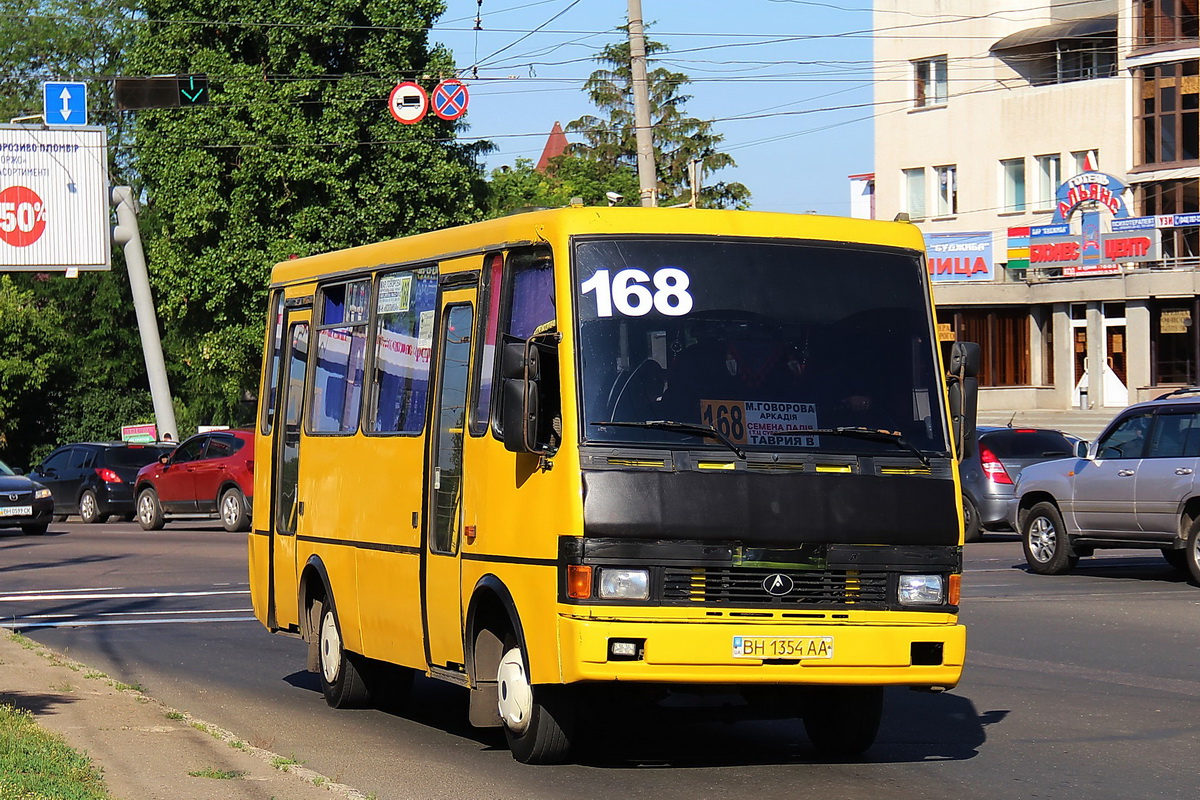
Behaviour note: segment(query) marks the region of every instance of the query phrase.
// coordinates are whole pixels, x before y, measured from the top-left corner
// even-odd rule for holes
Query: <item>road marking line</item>
[[[0,627],[16,630],[31,628],[84,627],[127,625],[176,624],[222,623],[227,622],[253,622],[257,620],[252,616],[241,617],[186,619],[123,620],[44,622],[22,624],[12,621],[0,622]]]
[[[120,612],[102,612],[87,616],[96,617],[122,617],[157,616],[196,614],[252,613],[253,608],[231,608],[225,609],[166,610],[162,611]],[[87,618],[83,615],[66,613],[53,613],[51,614],[30,614],[10,618],[19,620],[42,619],[78,619]]]
[[[0,602],[12,602],[38,600],[42,601],[49,600],[115,599],[190,597],[226,595],[249,595],[249,590],[194,591],[190,592],[127,592],[111,594],[93,593],[92,589],[85,592],[75,593],[68,592],[64,593],[30,595],[16,594],[0,595]]]
[[[95,587],[86,589],[55,589],[51,590],[47,589],[23,590],[12,591],[8,594],[15,595],[29,595],[43,593],[65,593],[79,591],[90,591],[97,592],[118,591],[125,590],[127,587]]]

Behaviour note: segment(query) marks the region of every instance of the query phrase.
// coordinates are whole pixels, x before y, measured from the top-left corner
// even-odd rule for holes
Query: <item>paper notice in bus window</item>
[[[814,435],[779,435],[787,431],[817,429],[816,404],[805,402],[764,401],[730,401],[701,399],[701,420],[735,443],[743,445],[785,448],[814,447],[819,446],[819,437]]]
[[[406,274],[384,276],[380,281],[378,312],[382,314],[404,312],[409,311],[411,300],[412,274]]]
[[[430,348],[433,342],[434,320],[435,313],[434,310],[421,311],[419,316],[418,339],[418,347],[424,349]]]

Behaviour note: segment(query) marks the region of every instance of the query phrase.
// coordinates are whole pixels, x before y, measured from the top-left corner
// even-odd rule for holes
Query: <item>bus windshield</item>
[[[808,451],[916,457],[918,453],[944,454],[948,450],[924,264],[918,252],[905,250],[801,241],[638,237],[576,239],[573,254],[583,441],[681,448],[736,446],[735,452],[802,453]],[[882,436],[810,435],[797,432],[842,427],[886,431],[904,438],[904,448]],[[721,436],[707,436],[695,426],[714,427]]]

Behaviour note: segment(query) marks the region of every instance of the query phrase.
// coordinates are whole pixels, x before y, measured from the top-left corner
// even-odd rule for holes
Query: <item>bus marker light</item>
[[[581,565],[567,565],[567,597],[574,599],[587,599],[591,597],[592,583],[592,567]]]
[[[951,574],[949,577],[949,592],[948,603],[951,605],[959,605],[961,589],[961,574]]]

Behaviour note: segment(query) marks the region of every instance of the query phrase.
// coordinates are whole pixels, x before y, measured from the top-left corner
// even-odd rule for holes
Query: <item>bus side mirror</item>
[[[537,382],[516,378],[504,380],[502,399],[502,422],[503,438],[505,449],[511,452],[522,453],[536,452],[537,446],[539,395]]]
[[[948,381],[948,391],[952,425],[952,430],[960,460],[975,455],[978,390],[978,374],[981,361],[981,351],[978,343],[964,342],[954,342],[950,356],[950,375]]]
[[[501,403],[501,422],[505,449],[511,452],[526,453],[537,451],[537,437],[540,424],[539,413],[539,382],[541,369],[539,349],[530,342],[519,341],[504,344],[501,350],[501,377],[503,381]]]

